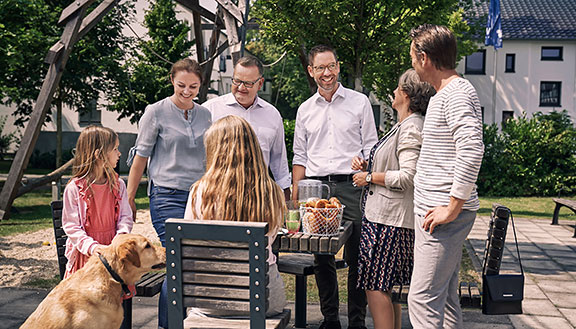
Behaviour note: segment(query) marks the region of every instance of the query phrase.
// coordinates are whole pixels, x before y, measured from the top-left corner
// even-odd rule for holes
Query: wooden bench
[[[460,299],[460,303],[461,307],[466,308],[481,308],[481,293],[477,283],[460,282],[458,292]],[[392,290],[392,302],[400,304],[407,304],[407,300],[409,291],[409,286],[395,285]]]
[[[66,271],[67,259],[65,253],[67,237],[62,226],[62,214],[63,202],[60,200],[51,202],[52,218],[56,244],[60,278],[62,280]],[[146,274],[136,283],[136,296],[147,297],[152,297],[159,293],[165,277],[165,272],[161,271],[154,271]],[[132,299],[128,299],[124,301],[124,321],[121,328],[131,328],[132,312]]]
[[[576,215],[576,201],[566,199],[558,198],[552,198],[555,203],[555,208],[552,220],[552,225],[558,225],[558,221],[559,213],[561,207],[566,207],[573,211]],[[573,237],[575,237],[576,239],[576,225]]]
[[[290,310],[286,309],[280,314],[272,318],[266,318],[269,292],[267,288],[268,277],[267,248],[268,223],[258,223],[196,220],[192,221],[169,219],[166,223],[166,243],[167,255],[168,309],[169,329],[192,328],[250,328],[254,329],[273,328],[285,328],[290,320]],[[245,318],[204,316],[191,314],[187,316],[187,307],[226,311],[243,312]]]
[[[307,316],[306,312],[307,298],[307,276],[314,274],[314,258],[313,254],[294,253],[290,254],[281,254],[277,261],[279,272],[295,275],[295,319],[294,326],[300,328],[305,328],[307,325]],[[336,259],[336,270],[348,267],[343,259]]]

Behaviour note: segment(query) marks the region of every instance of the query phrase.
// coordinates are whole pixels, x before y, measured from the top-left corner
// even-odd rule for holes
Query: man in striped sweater
[[[475,184],[482,160],[484,149],[482,137],[482,115],[477,93],[469,81],[459,77],[455,69],[457,48],[454,34],[447,27],[425,24],[412,30],[410,34],[412,41],[410,51],[412,65],[422,80],[432,84],[438,92],[430,99],[422,133],[423,141],[414,181],[415,225],[414,267],[408,300],[410,319],[414,328],[463,328],[462,315],[457,292],[458,286],[458,275],[462,253],[462,246],[473,225],[479,205],[478,197]]]

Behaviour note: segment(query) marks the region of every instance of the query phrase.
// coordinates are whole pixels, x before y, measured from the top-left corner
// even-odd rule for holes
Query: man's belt
[[[330,182],[345,182],[352,181],[353,174],[347,174],[349,175],[343,174],[339,174],[337,175],[317,176],[310,176],[306,178],[311,179],[312,179]]]

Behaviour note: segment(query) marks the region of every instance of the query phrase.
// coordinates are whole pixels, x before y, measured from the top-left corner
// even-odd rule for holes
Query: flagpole
[[[496,97],[497,85],[497,48],[502,48],[502,36],[501,21],[500,4],[499,0],[490,0],[490,4],[488,17],[486,25],[486,29],[485,44],[487,46],[492,45],[494,49],[494,70],[493,68],[494,78],[492,92],[492,104],[493,122],[497,123]]]
[[[494,77],[492,95],[492,101],[493,121],[495,123],[497,123],[496,99],[496,95],[497,73],[497,49],[498,48],[494,47]]]

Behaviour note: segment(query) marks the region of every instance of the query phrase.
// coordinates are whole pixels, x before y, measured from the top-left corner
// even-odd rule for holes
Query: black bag
[[[494,214],[509,214],[511,218],[520,267],[521,274],[499,274],[499,267],[504,246],[503,240],[505,237],[506,226],[501,223],[507,223],[507,218],[503,217],[495,218],[491,219],[484,262],[482,279],[483,279],[482,313],[489,315],[512,314],[522,314],[522,306],[524,282],[524,274],[519,252],[513,218],[509,209],[505,207],[499,206],[494,210]],[[501,255],[497,260],[493,259],[493,255]],[[503,233],[497,230],[503,230]]]

